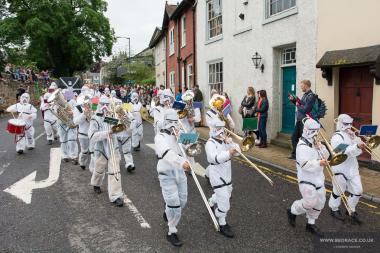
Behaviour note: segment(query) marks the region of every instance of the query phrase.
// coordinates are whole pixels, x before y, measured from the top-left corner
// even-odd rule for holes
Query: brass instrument
[[[91,101],[92,97],[88,95],[85,95],[81,93],[78,97],[77,100],[77,105],[82,106],[83,110],[84,113],[87,121],[90,121],[93,114],[93,112],[91,106]]]
[[[187,155],[188,156],[192,157],[200,155],[204,146],[201,142],[197,141],[197,142],[187,145],[185,150]],[[179,125],[183,132],[186,132],[184,127],[181,121],[179,119]]]
[[[360,137],[364,138],[365,142],[365,149],[364,149],[368,154],[372,155],[378,159],[379,160],[380,160],[380,156],[373,150],[376,149],[380,144],[380,136],[377,135],[369,137],[365,136],[359,136],[359,129],[358,129],[353,126],[351,126],[352,131],[357,135]],[[334,118],[334,123],[336,123],[338,122],[338,118],[336,118],[335,120]]]
[[[70,128],[74,128],[78,127],[74,124],[73,119],[73,114],[71,106],[66,101],[60,89],[58,89],[52,93],[48,100],[48,103],[56,106],[56,113],[53,109],[51,111],[54,115]]]
[[[336,158],[335,160],[332,158],[335,158],[331,155],[332,157],[325,168],[330,177],[332,181],[333,185],[335,185],[337,190],[346,209],[349,215],[351,216],[353,212],[354,212],[350,206],[347,198],[343,190],[337,181],[331,166],[337,165],[344,162],[347,158],[347,155],[342,156],[341,157],[340,159]],[[330,153],[331,154],[329,147],[331,148],[331,146],[327,141],[323,134],[319,131],[319,133],[315,138],[315,145],[318,147],[318,146],[323,145],[327,148]],[[321,159],[324,159],[323,155],[319,149],[320,148],[317,148],[317,151]],[[322,141],[319,140],[319,138],[322,138]],[[345,159],[343,159],[344,157],[345,156]]]

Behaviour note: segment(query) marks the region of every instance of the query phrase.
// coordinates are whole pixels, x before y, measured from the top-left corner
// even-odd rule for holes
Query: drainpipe
[[[178,89],[180,88],[181,84],[180,85],[181,71],[181,56],[180,51],[181,53],[180,40],[180,32],[179,26],[180,22],[179,21],[181,17],[177,18],[176,17],[175,23],[176,21],[177,38],[177,64],[178,82]]]
[[[197,62],[196,51],[197,53],[196,48],[196,7],[198,0],[196,0],[192,8],[193,12],[193,56],[194,54],[193,59],[193,86],[196,84],[197,76],[197,71],[196,64]],[[192,88],[193,87],[188,87],[188,88]],[[190,84],[188,85],[190,86]]]

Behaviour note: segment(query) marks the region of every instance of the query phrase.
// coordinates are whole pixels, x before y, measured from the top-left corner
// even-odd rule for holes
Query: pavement
[[[259,148],[255,146],[249,151],[245,152],[246,156],[255,161],[257,161],[270,166],[275,167],[284,171],[295,174],[297,173],[295,160],[288,159],[290,153],[289,149],[284,148],[269,144],[267,148]],[[365,167],[360,167],[360,173],[362,181],[363,187],[364,192],[363,197],[373,202],[380,203],[380,172],[369,169]],[[209,127],[198,127],[197,130],[200,134],[200,138],[204,139],[204,140],[209,138]],[[325,175],[329,185],[331,185],[331,179],[325,170]]]
[[[35,121],[36,135],[36,149],[27,150],[24,155],[16,155],[12,136],[5,131],[7,118],[0,118],[0,252],[150,252],[312,252],[324,252],[319,249],[323,243],[316,241],[316,237],[305,232],[306,217],[298,217],[296,228],[290,227],[287,221],[286,210],[300,195],[294,174],[258,162],[259,167],[275,182],[272,187],[264,178],[239,158],[232,160],[233,176],[233,188],[230,211],[227,220],[235,233],[235,239],[225,238],[214,230],[211,220],[192,177],[188,176],[188,201],[178,227],[178,234],[185,244],[180,249],[172,247],[166,240],[167,226],[162,218],[163,208],[163,200],[157,176],[153,129],[150,124],[144,122],[144,138],[141,151],[133,153],[136,167],[136,172],[130,174],[125,171],[123,161],[121,175],[122,187],[127,197],[125,207],[119,208],[109,203],[106,179],[102,187],[103,193],[99,195],[94,193],[90,183],[90,172],[70,163],[61,163],[54,154],[59,147],[58,143],[48,146],[44,135],[41,117]],[[357,238],[359,233],[380,242],[380,206],[362,199],[356,209],[364,223],[360,226],[334,220],[329,214],[327,203],[317,222],[318,226],[334,238],[342,236],[344,232],[349,232],[351,237]],[[211,197],[212,191],[202,176],[207,165],[207,161],[204,152],[196,158],[196,171],[200,183],[207,197]],[[26,192],[29,187],[34,187],[31,193],[30,204],[16,196]],[[378,248],[369,247],[374,244],[360,244],[362,252],[378,252]],[[11,194],[15,184],[20,187],[16,195]],[[31,175],[35,177],[31,182]]]

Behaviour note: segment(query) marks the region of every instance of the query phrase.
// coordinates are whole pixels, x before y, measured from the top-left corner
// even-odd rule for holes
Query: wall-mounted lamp
[[[246,0],[242,3],[245,5],[248,5],[248,0]]]
[[[252,57],[252,60],[254,65],[256,69],[260,68],[262,73],[264,72],[264,64],[261,64],[262,57],[261,56],[261,55],[256,52],[255,53]]]
[[[244,20],[245,16],[242,12],[241,14],[240,12],[239,17],[241,20]]]

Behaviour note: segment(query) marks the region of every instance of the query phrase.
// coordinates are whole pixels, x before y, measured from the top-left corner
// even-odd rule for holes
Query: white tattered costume
[[[329,152],[323,144],[319,147],[315,146],[314,138],[317,135],[321,125],[312,119],[307,119],[304,125],[303,134],[298,143],[296,151],[297,163],[297,176],[299,185],[299,189],[302,196],[302,199],[294,201],[291,207],[291,213],[294,215],[306,214],[306,218],[308,219],[308,224],[315,224],[315,221],[319,216],[325,204],[326,196],[324,183],[325,179],[324,172],[323,173],[324,167],[320,165],[321,159],[327,159],[329,156]]]
[[[363,142],[351,129],[353,120],[349,115],[343,114],[338,117],[336,131],[331,140],[331,144],[334,149],[341,144],[345,144],[348,145],[344,152],[348,157],[346,161],[336,166],[332,166],[332,170],[335,175],[336,180],[339,184],[341,189],[349,192],[348,203],[350,207],[354,212],[361,196],[363,189],[359,172],[359,165],[357,159],[358,156],[362,154],[362,150],[357,146]],[[333,191],[329,200],[329,206],[333,211],[337,211],[339,208],[341,200],[336,186],[334,183]]]
[[[132,110],[133,116],[135,120],[135,125],[132,131],[132,147],[136,150],[138,150],[143,139],[143,124],[141,114],[140,112],[142,108],[142,104],[139,101],[139,96],[138,94],[134,92],[131,96]]]
[[[154,124],[155,134],[158,134],[162,128],[163,122],[163,116],[166,110],[172,108],[172,105],[174,101],[174,96],[170,89],[164,89],[160,94],[160,105],[156,107],[151,110],[151,115],[153,116],[154,120]]]
[[[71,159],[76,160],[78,157],[77,130],[77,127],[71,127],[66,124],[66,123],[59,119],[58,120],[58,133],[60,138],[62,159]],[[74,103],[72,98],[68,98],[65,96],[66,92],[69,92],[66,90],[61,91],[64,95],[66,100],[68,101],[68,104],[73,115],[73,113],[74,107],[72,106]]]
[[[226,217],[230,207],[230,200],[232,189],[231,164],[231,155],[229,151],[233,147],[240,152],[240,147],[229,138],[226,139],[224,132],[225,123],[218,119],[216,119],[210,123],[210,137],[207,142],[205,148],[209,166],[207,167],[209,179],[214,191],[214,193],[209,200],[210,206],[214,206],[215,215],[218,219],[219,224],[222,226],[226,225]]]
[[[214,94],[209,103],[211,109],[206,112],[206,123],[211,129],[212,122],[216,119],[220,119],[220,114],[223,115],[223,105],[225,101],[225,97],[221,95],[217,94]],[[226,123],[227,123],[230,130],[234,129],[235,128],[235,124],[230,114],[227,114],[227,116],[225,116]]]
[[[33,149],[35,146],[34,133],[35,131],[33,126],[33,122],[37,116],[37,110],[34,106],[30,104],[30,97],[28,93],[25,93],[20,96],[20,102],[16,104],[12,105],[6,109],[7,112],[18,113],[18,120],[25,122],[25,132],[21,134],[15,136],[16,150],[18,153],[22,153],[26,147],[29,149]]]
[[[91,184],[92,186],[101,187],[105,174],[108,176],[108,192],[110,201],[114,203],[117,199],[121,199],[124,195],[122,190],[120,168],[120,158],[117,134],[111,134],[111,125],[105,122],[104,121],[106,111],[110,101],[106,96],[102,95],[100,99],[96,114],[92,116],[88,133],[91,145],[93,145],[94,151],[95,167],[92,173]],[[114,160],[110,155],[110,146],[108,142],[108,136],[113,146]]]
[[[162,128],[155,137],[155,148],[158,159],[157,170],[163,197],[165,201],[165,212],[167,217],[169,230],[168,234],[177,233],[177,226],[180,220],[182,211],[186,204],[187,200],[187,179],[184,171],[183,166],[186,161],[182,154],[173,131],[178,131],[178,115],[174,109],[166,109],[163,117]]]
[[[41,111],[45,112],[44,113],[44,127],[48,142],[51,144],[53,140],[57,138],[58,136],[58,120],[54,113],[54,106],[53,106],[47,102],[51,95],[51,93],[45,93],[43,97],[43,101],[40,107]]]

